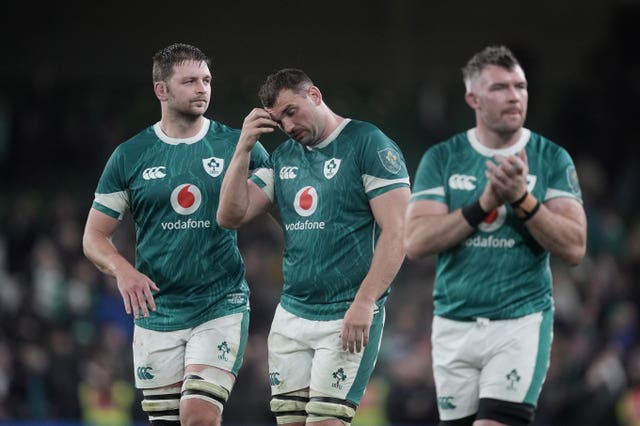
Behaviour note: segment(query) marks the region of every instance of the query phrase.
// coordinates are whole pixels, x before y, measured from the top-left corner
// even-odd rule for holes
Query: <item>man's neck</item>
[[[323,140],[330,136],[338,127],[344,120],[344,117],[338,115],[330,111],[327,121],[325,129],[325,133],[322,139]]]
[[[202,128],[206,120],[203,116],[199,116],[196,120],[190,120],[180,117],[169,117],[163,116],[160,121],[160,128],[167,136],[178,139],[183,139],[195,136]]]
[[[519,141],[523,130],[521,126],[517,131],[508,133],[499,133],[488,129],[482,126],[476,126],[475,133],[479,143],[491,149],[501,149],[506,148],[515,144]]]

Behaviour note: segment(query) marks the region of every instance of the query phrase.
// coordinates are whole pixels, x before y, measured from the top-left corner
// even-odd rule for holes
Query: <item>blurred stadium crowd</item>
[[[97,86],[77,92],[56,84],[53,70],[44,70],[34,81],[0,95],[0,424],[74,424],[124,426],[144,423],[139,394],[132,386],[131,319],[125,315],[115,283],[98,272],[83,256],[81,246],[82,229],[104,161],[116,145],[150,123],[142,110],[156,111],[149,86],[116,89]],[[581,265],[572,269],[553,261],[556,320],[551,362],[536,418],[536,425],[559,426],[589,425],[628,426],[640,424],[640,350],[638,320],[640,305],[640,176],[635,118],[640,92],[637,55],[630,55],[622,42],[617,49],[595,51],[580,84],[567,88],[564,105],[556,105],[550,119],[534,119],[529,126],[566,147],[576,160],[589,222],[588,254]],[[387,307],[387,323],[377,368],[353,425],[376,426],[433,425],[438,421],[431,369],[429,336],[435,257],[419,262],[406,261],[396,280]],[[225,412],[226,425],[252,425],[275,424],[268,410],[269,391],[266,358],[266,338],[280,290],[280,231],[268,220],[254,222],[239,232],[239,243],[246,263],[252,306],[250,337],[243,366]],[[412,174],[423,149],[452,132],[453,124],[471,123],[471,112],[446,105],[427,89],[416,91],[416,98],[402,102],[386,92],[357,92],[363,101],[358,105],[355,94],[331,102],[340,113],[377,122],[404,149]],[[116,244],[132,260],[134,253],[132,225],[129,221],[118,234]],[[224,111],[240,124],[245,110]],[[218,114],[215,98],[212,117],[225,122]],[[462,86],[455,88],[455,96],[462,98]],[[535,84],[529,96],[535,102]]]

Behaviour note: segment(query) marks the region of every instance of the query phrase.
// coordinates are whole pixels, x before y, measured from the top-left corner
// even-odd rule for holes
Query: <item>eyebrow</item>
[[[279,123],[281,121],[281,117],[286,114],[293,108],[296,107],[292,104],[287,104],[281,111],[281,112],[277,114],[275,110],[274,113],[270,114],[273,116],[274,120],[275,121]]]

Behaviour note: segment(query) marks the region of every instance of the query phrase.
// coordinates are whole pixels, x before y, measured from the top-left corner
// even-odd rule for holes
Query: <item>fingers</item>
[[[130,299],[128,294],[123,292],[121,292],[121,296],[122,296],[125,309],[125,311],[129,316],[132,312],[132,308]]]
[[[488,180],[492,183],[496,185],[498,190],[504,187],[508,182],[510,178],[507,175],[500,164],[497,164],[489,160],[485,163],[487,168],[486,171],[486,176]]]
[[[527,156],[526,151],[525,149],[522,149],[519,154],[519,157],[523,164],[528,167],[528,160]]]
[[[144,295],[147,303],[152,310],[152,311],[156,311],[156,306],[154,298],[151,292],[150,287],[146,287]],[[156,285],[152,282],[153,286],[156,291],[160,291],[159,290]]]
[[[355,352],[359,353],[368,345],[369,341],[369,328],[353,327],[349,327],[343,326],[341,333],[342,349],[351,353]]]
[[[254,108],[246,118],[245,118],[243,126],[243,130],[253,130],[259,133],[259,134],[271,132],[278,126],[278,123],[271,119],[271,117],[267,111],[261,108]]]
[[[272,120],[269,114],[263,109],[259,108],[255,108],[245,117],[242,128],[238,144],[248,151],[253,148],[258,139],[264,134],[273,132],[278,123]]]
[[[369,343],[369,329],[365,329],[363,333],[362,340],[362,346],[363,348],[367,346]]]
[[[526,160],[526,153],[523,157],[522,152],[517,155],[507,156],[496,155],[492,161],[486,161],[486,176],[498,196],[506,202],[512,202],[522,195],[526,188],[526,177],[528,173],[528,167],[523,158]]]
[[[136,320],[140,318],[140,311],[145,318],[148,318],[150,314],[149,307],[152,311],[156,311],[156,304],[151,290],[159,291],[159,289],[155,283],[147,278],[144,281],[126,285],[119,282],[118,287],[122,296],[126,314],[132,314]]]
[[[510,178],[514,178],[522,175],[525,170],[525,163],[517,156],[512,156],[506,157],[498,155],[494,158],[498,163],[498,168],[503,172],[506,177]]]
[[[369,341],[369,333],[373,318],[374,308],[369,303],[355,302],[355,300],[345,314],[342,324],[340,336],[342,344],[342,349],[351,353],[362,351]]]
[[[143,316],[146,318],[150,317],[149,316],[149,312],[147,304],[143,293],[135,293],[134,306],[136,303],[138,307],[139,308],[134,310],[134,314],[136,319],[140,318],[139,317],[139,311],[142,310]]]

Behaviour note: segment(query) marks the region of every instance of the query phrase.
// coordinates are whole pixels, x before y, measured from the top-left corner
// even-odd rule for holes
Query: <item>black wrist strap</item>
[[[515,213],[521,220],[526,221],[535,215],[540,209],[541,203],[537,198],[527,191],[524,196],[513,202],[511,205]]]
[[[488,216],[490,212],[485,212],[482,208],[478,199],[475,202],[466,206],[461,209],[462,215],[471,227],[475,228]]]
[[[541,206],[541,203],[538,199],[537,202],[533,208],[530,212],[525,212],[525,216],[522,218],[523,222],[527,221],[537,213]]]
[[[515,208],[521,205],[527,197],[527,196],[529,193],[528,191],[524,191],[526,192],[519,198],[515,201],[511,203],[511,206]]]

